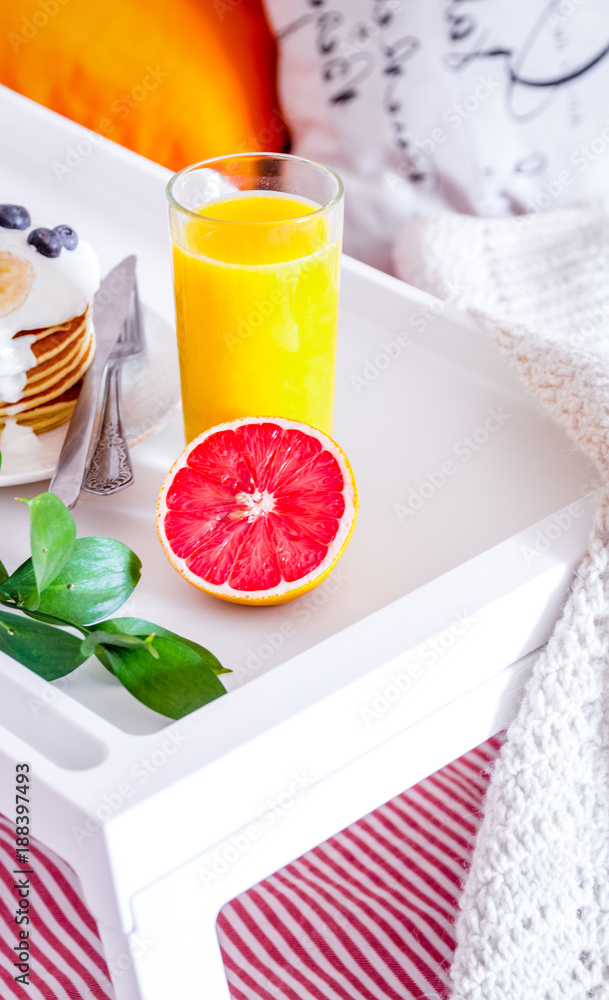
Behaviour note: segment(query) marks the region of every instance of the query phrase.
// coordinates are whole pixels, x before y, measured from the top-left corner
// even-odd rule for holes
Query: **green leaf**
[[[178,719],[226,693],[224,686],[215,674],[195,651],[181,642],[164,636],[154,636],[153,647],[158,654],[158,659],[153,658],[147,650],[123,648],[109,645],[104,645],[104,652],[116,677],[131,694],[149,708],[173,719]]]
[[[93,629],[103,629],[107,632],[114,634],[119,633],[142,637],[148,636],[152,633],[157,636],[161,636],[172,639],[185,645],[198,654],[216,675],[231,673],[229,669],[223,667],[217,658],[209,650],[193,641],[188,639],[149,621],[133,618],[118,618],[101,622]]]
[[[0,602],[6,605],[14,606],[16,608],[23,604],[35,589],[36,585],[31,559],[26,560],[19,568],[0,585]]]
[[[81,652],[81,639],[62,630],[9,613],[0,611],[0,650],[13,658],[46,680],[51,681],[70,673],[88,658]]]
[[[90,536],[77,539],[69,559],[55,578],[41,593],[38,606],[30,616],[39,620],[57,619],[69,624],[86,625],[96,622],[113,613],[127,600],[139,580],[142,562],[125,544],[113,539]],[[1,587],[0,600],[18,606],[27,600],[35,586],[35,578],[31,558],[19,567]]]
[[[96,651],[96,647],[101,647],[108,644],[118,647],[131,648],[140,648],[145,650],[154,657],[158,659],[158,655],[152,647],[152,643],[154,639],[154,633],[144,638],[133,635],[124,634],[117,632],[112,633],[104,631],[101,627],[100,630],[90,631],[81,644],[81,648],[88,656],[93,655]],[[106,623],[101,622],[102,626]]]
[[[30,540],[35,586],[27,601],[29,607],[34,611],[39,605],[40,594],[57,576],[68,560],[73,549],[76,536],[76,527],[73,517],[60,499],[53,494],[47,492],[30,499],[21,500],[28,505],[30,516]]]
[[[6,569],[3,563],[0,560],[0,585],[4,583],[9,577],[8,571]]]
[[[62,626],[68,626],[70,627],[75,624],[67,620],[63,619],[37,611],[33,611],[23,605],[19,605],[17,610],[21,611],[30,618],[48,624]],[[14,602],[5,602],[0,600],[0,603],[8,604],[8,606],[14,605]]]

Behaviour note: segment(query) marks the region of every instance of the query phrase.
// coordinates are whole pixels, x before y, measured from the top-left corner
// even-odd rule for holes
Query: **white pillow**
[[[447,211],[490,216],[541,210],[581,198],[609,195],[609,0],[349,0],[265,0],[268,16],[279,43],[279,88],[284,114],[293,138],[293,152],[331,165],[343,176],[346,186],[345,251],[386,270],[392,270],[390,247],[401,222],[409,216]]]

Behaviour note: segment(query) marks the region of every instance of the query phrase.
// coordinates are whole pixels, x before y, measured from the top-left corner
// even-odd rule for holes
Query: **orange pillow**
[[[286,133],[277,109],[275,86],[276,49],[262,9],[262,0],[171,0],[83,0],[14,0],[9,4],[0,4],[0,82],[81,124],[174,170],[201,159],[236,151],[267,149],[275,152],[286,147]]]

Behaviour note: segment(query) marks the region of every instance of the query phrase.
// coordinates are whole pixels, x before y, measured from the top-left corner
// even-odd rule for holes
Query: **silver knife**
[[[94,361],[85,375],[49,490],[61,499],[70,510],[74,507],[78,499],[95,421],[98,396],[105,366],[126,318],[135,281],[136,256],[129,256],[113,269],[103,280],[94,298],[93,305],[93,320],[96,342]]]

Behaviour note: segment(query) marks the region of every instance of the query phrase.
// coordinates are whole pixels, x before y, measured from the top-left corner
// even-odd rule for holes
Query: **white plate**
[[[129,445],[134,446],[161,428],[179,408],[180,402],[179,374],[175,332],[169,323],[151,308],[143,306],[143,316],[146,340],[146,351],[144,356],[125,363],[122,376],[124,420]],[[49,478],[53,475],[67,429],[67,424],[33,438],[17,439],[12,448],[10,443],[4,447],[0,433],[0,448],[2,452],[2,471],[0,475],[0,487],[35,482]],[[20,444],[28,450],[24,453],[17,450]]]

